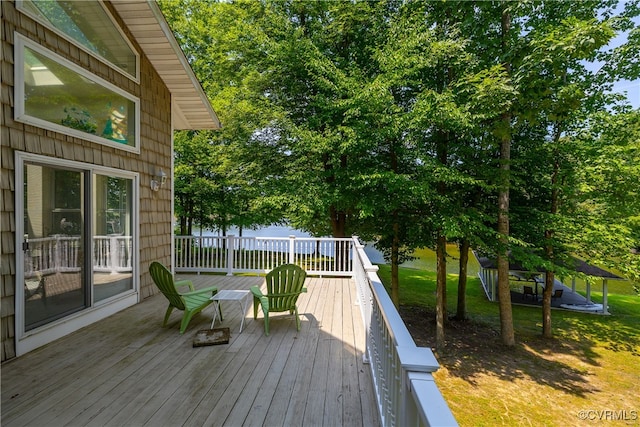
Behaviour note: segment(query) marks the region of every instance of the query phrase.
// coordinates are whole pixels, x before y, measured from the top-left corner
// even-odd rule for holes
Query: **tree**
[[[570,219],[574,210],[572,193],[576,185],[574,164],[575,155],[571,140],[568,136],[585,127],[588,110],[598,103],[589,100],[600,96],[601,89],[593,83],[592,76],[580,62],[594,58],[599,49],[607,43],[614,34],[607,20],[599,22],[592,18],[594,4],[584,9],[577,7],[542,9],[537,19],[544,17],[544,24],[534,28],[528,36],[528,53],[518,71],[523,94],[527,95],[520,103],[520,115],[527,119],[526,126],[537,130],[529,133],[534,139],[530,150],[523,144],[525,158],[529,167],[523,169],[527,171],[527,181],[537,183],[537,206],[533,209],[540,214],[537,221],[543,223],[540,237],[532,236],[526,241],[542,249],[546,270],[543,297],[543,336],[551,338],[551,299],[557,266],[565,265],[570,249],[565,243],[563,223]],[[590,82],[588,89],[583,82]],[[534,179],[540,173],[541,180]]]
[[[202,220],[209,215],[209,211],[202,211],[211,205],[207,202],[213,191],[214,183],[206,179],[207,169],[201,159],[208,157],[203,156],[194,132],[185,132],[175,136],[175,148],[176,164],[174,176],[174,194],[177,202],[175,212],[179,222],[180,234],[185,235],[192,234],[194,226],[200,226]]]
[[[554,273],[566,267],[566,255],[572,250],[567,226],[576,216],[573,190],[577,182],[574,174],[577,155],[571,136],[589,127],[588,117],[608,105],[610,100],[602,93],[612,81],[600,73],[588,73],[584,60],[607,59],[601,49],[612,36],[615,19],[609,19],[613,2],[599,1],[561,4],[527,3],[474,4],[475,18],[471,24],[464,17],[459,20],[484,69],[489,70],[492,64],[502,67],[505,74],[504,85],[513,88],[503,93],[516,95],[505,99],[502,120],[498,122],[486,122],[487,128],[501,145],[501,172],[494,181],[498,187],[498,247],[492,247],[498,256],[499,272],[499,294],[503,342],[512,345],[508,274],[509,256],[532,267],[546,267],[548,284],[544,299],[543,334],[550,335],[550,300]],[[487,28],[500,29],[486,32],[477,30]],[[621,28],[629,24],[618,24]]]
[[[640,256],[637,251],[640,241],[640,197],[638,197],[638,183],[640,179],[640,111],[636,110],[615,114],[606,110],[592,117],[593,124],[589,131],[575,136],[577,147],[584,155],[579,162],[580,184],[577,194],[578,208],[583,214],[582,220],[578,223],[580,239],[574,243],[576,250],[587,259],[596,264],[618,270],[638,286],[640,279]]]
[[[477,59],[476,72],[469,75],[462,81],[459,89],[467,98],[467,109],[474,113],[474,120],[477,125],[472,135],[476,138],[476,146],[486,145],[492,154],[482,163],[474,162],[472,156],[467,157],[469,163],[480,167],[480,177],[487,180],[482,188],[493,188],[496,196],[496,208],[494,209],[496,233],[494,242],[485,241],[489,250],[497,255],[498,273],[498,295],[501,324],[501,334],[504,345],[511,346],[515,344],[511,308],[509,282],[509,253],[510,241],[509,208],[511,181],[511,154],[513,114],[518,94],[517,84],[513,81],[513,63],[520,46],[519,36],[521,32],[517,14],[518,4],[507,2],[492,3],[486,2],[474,3],[454,2],[463,13],[449,15],[453,17],[458,16],[457,25],[463,37],[467,39],[469,51],[474,52]]]
[[[283,201],[269,190],[274,184],[273,163],[268,165],[260,159],[274,159],[273,135],[277,135],[277,130],[270,125],[279,118],[281,113],[264,95],[265,85],[268,81],[262,73],[262,66],[267,54],[259,48],[266,40],[261,26],[254,24],[265,14],[263,5],[253,2],[244,2],[236,4],[182,0],[160,2],[162,9],[188,58],[193,59],[191,64],[221,119],[224,128],[215,132],[178,132],[175,137],[176,155],[176,212],[181,220],[181,232],[190,234],[194,223],[201,227],[219,229],[224,235],[231,225],[242,229],[280,221]]]

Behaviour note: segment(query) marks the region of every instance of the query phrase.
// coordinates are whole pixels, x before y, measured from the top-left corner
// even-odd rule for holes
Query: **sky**
[[[613,87],[613,92],[626,93],[627,98],[634,109],[640,108],[640,78],[632,81],[626,80],[622,80],[615,83]],[[626,37],[627,36],[623,35],[616,38],[610,45],[611,47],[615,47],[622,44],[626,41]]]
[[[625,93],[627,94],[627,98],[634,109],[640,108],[640,78],[632,81],[622,80],[616,83],[613,88],[614,92]],[[621,45],[627,41],[627,34],[620,34],[610,43],[609,47],[614,48]],[[620,1],[616,10],[617,12],[621,12],[625,2],[624,1]],[[634,19],[636,26],[640,26],[640,17]]]
[[[630,81],[624,80],[619,82],[614,85],[614,91],[622,93],[626,92],[627,98],[634,109],[640,108],[640,80]]]

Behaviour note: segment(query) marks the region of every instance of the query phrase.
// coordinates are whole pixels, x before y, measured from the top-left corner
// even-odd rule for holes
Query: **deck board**
[[[302,425],[307,405],[314,403],[309,401],[309,392],[312,388],[311,379],[314,366],[318,358],[318,352],[322,351],[319,344],[325,307],[328,296],[328,287],[323,287],[316,293],[314,311],[307,310],[307,316],[310,321],[306,337],[304,341],[305,347],[301,355],[296,359],[292,361],[297,367],[290,370],[289,375],[294,375],[292,396],[301,398],[293,398],[287,407],[284,419],[284,425]],[[308,286],[315,291],[314,287]]]
[[[322,410],[325,418],[324,423],[332,425],[343,425],[342,418],[343,413],[342,408],[343,401],[342,398],[342,351],[343,345],[342,341],[343,335],[342,300],[342,295],[343,289],[336,285],[336,297],[333,301],[331,315],[331,323],[329,329],[329,336],[325,339],[327,347],[327,358],[325,370],[326,374],[325,388],[318,387],[316,391],[324,395],[324,407]]]
[[[162,295],[155,295],[134,306],[23,356],[2,364],[2,426],[13,426],[101,426],[284,426],[364,426],[379,425],[369,366],[363,365],[364,333],[359,307],[355,306],[355,286],[351,280],[336,278],[307,278],[308,292],[301,295],[298,306],[301,320],[301,331],[297,332],[293,317],[287,313],[274,313],[270,319],[271,336],[265,337],[262,313],[254,321],[252,305],[248,304],[243,331],[239,333],[241,314],[236,303],[223,302],[224,321],[214,326],[231,328],[230,344],[193,348],[192,341],[196,331],[210,327],[213,310],[212,305],[193,318],[185,334],[178,334],[182,312],[174,311],[166,328],[160,327],[167,303]],[[215,284],[220,289],[246,289],[263,283],[264,277],[253,276],[183,275],[179,277],[191,279],[198,289]]]
[[[328,296],[323,299],[324,303],[319,325],[320,332],[325,333],[318,333],[317,344],[309,381],[305,410],[302,419],[304,425],[310,425],[323,419],[324,411],[324,406],[327,388],[329,354],[331,327],[331,316],[333,313],[333,300]],[[340,425],[338,424],[329,424],[332,425]]]

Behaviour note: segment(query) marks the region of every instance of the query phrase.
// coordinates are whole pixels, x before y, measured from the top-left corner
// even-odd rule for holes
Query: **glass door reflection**
[[[24,232],[22,248],[24,255],[24,294],[25,304],[24,317],[25,331],[30,330],[86,308],[88,304],[86,288],[84,231],[85,215],[84,199],[85,173],[29,163],[25,163],[24,172]]]

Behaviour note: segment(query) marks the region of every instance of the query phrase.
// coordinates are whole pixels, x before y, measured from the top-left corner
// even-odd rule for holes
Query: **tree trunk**
[[[508,248],[509,226],[510,155],[511,141],[511,113],[507,112],[502,115],[502,123],[500,147],[500,169],[498,203],[498,222],[497,226],[499,245],[500,245],[497,256],[498,280],[498,293],[502,340],[505,345],[511,347],[515,345],[509,278],[509,252]],[[507,43],[510,26],[510,15],[503,2],[503,9],[501,22],[502,32],[502,48],[505,55],[508,49]],[[508,74],[510,74],[510,64],[505,62],[504,66]]]
[[[545,288],[543,294],[543,329],[542,333],[544,338],[552,338],[551,315],[551,302],[553,291],[553,287],[555,280],[555,275],[553,271],[548,271],[545,276]],[[553,218],[558,212],[559,202],[558,179],[560,170],[560,166],[557,153],[556,153],[551,180],[552,189],[551,194],[551,201],[550,212]],[[545,239],[547,242],[545,249],[547,259],[553,262],[555,256],[552,241],[555,231],[548,228],[545,232]],[[557,144],[560,140],[561,130],[559,125],[555,131],[554,142]]]
[[[437,240],[436,250],[437,268],[436,302],[436,350],[441,353],[444,349],[445,345],[445,335],[444,328],[447,317],[446,308],[446,280],[447,276],[446,265],[446,236],[439,236]]]
[[[393,234],[391,252],[391,299],[396,308],[399,308],[399,254],[400,248],[399,229],[399,225],[397,221],[397,214],[395,211],[393,214],[394,219],[393,228]]]
[[[468,264],[470,245],[470,241],[467,239],[462,239],[459,245],[460,254],[459,263],[459,271],[458,288],[456,320],[466,320],[466,297],[467,275]]]
[[[396,308],[399,308],[399,259],[401,239],[400,238],[400,228],[398,216],[398,211],[394,210],[392,213],[392,231],[393,233],[391,247],[391,299]],[[393,141],[390,141],[390,168],[394,173],[398,173],[398,160]]]
[[[180,231],[180,235],[186,235],[187,231],[187,217],[186,212],[179,216]],[[186,204],[184,199],[181,195],[180,200],[180,205],[184,208]]]
[[[186,235],[186,226],[187,220],[185,216],[183,215],[182,214],[179,218],[180,230],[180,235]]]
[[[498,289],[498,294],[502,340],[505,345],[510,347],[515,345],[509,277],[509,244],[508,240],[509,234],[509,176],[510,144],[510,137],[505,137],[501,142],[501,175],[502,180],[498,196],[498,223],[497,227],[499,244],[499,248],[497,257]],[[507,113],[505,121],[510,120],[510,115]]]
[[[340,238],[347,237],[347,224],[348,216],[346,211],[338,209],[333,203],[329,208],[329,215],[332,229],[333,237]],[[336,245],[335,260],[337,268],[344,271],[348,271],[349,255],[348,251],[340,245]],[[325,154],[323,157],[324,171],[329,172],[327,175],[326,181],[329,185],[334,186],[336,180],[329,154]],[[348,161],[346,154],[340,157],[340,169],[346,169]]]
[[[543,310],[543,331],[542,333],[545,338],[552,338],[551,319],[551,302],[553,291],[553,286],[555,279],[554,272],[547,272],[545,275],[545,287],[543,293],[543,300],[542,304]]]
[[[510,290],[508,277],[509,263],[508,256],[498,255],[497,259],[498,267],[498,294],[502,341],[504,345],[511,347],[515,345],[515,341]]]
[[[346,226],[347,216],[345,212],[339,211],[332,205],[330,208],[330,213],[333,237],[338,238],[342,238],[346,237]],[[340,244],[335,244],[335,261],[337,270],[348,271],[349,255],[348,248]]]
[[[193,229],[194,213],[193,202],[194,201],[190,200],[187,203],[186,210],[186,214],[188,219],[187,222],[187,235],[192,235]]]
[[[346,213],[338,210],[333,204],[329,209],[330,213],[331,223],[333,236],[337,238],[341,238],[346,237]]]
[[[441,226],[438,230],[438,235],[436,243],[436,274],[437,278],[436,283],[436,351],[443,352],[445,345],[445,334],[444,329],[447,318],[446,295],[447,278],[446,259],[446,249],[447,239]],[[448,145],[449,135],[447,132],[437,131],[437,146],[436,148],[438,160],[443,168],[447,168],[448,154]],[[437,191],[441,199],[444,200],[447,193],[447,186],[445,180],[440,180],[437,184]],[[447,78],[442,78],[443,88],[446,84]],[[451,71],[449,68],[449,75]]]
[[[184,205],[185,209],[185,228],[183,235],[191,236],[192,234],[193,213],[190,201],[186,201]],[[188,260],[192,260],[194,247],[193,246],[193,242],[185,247],[186,252],[184,255]]]

